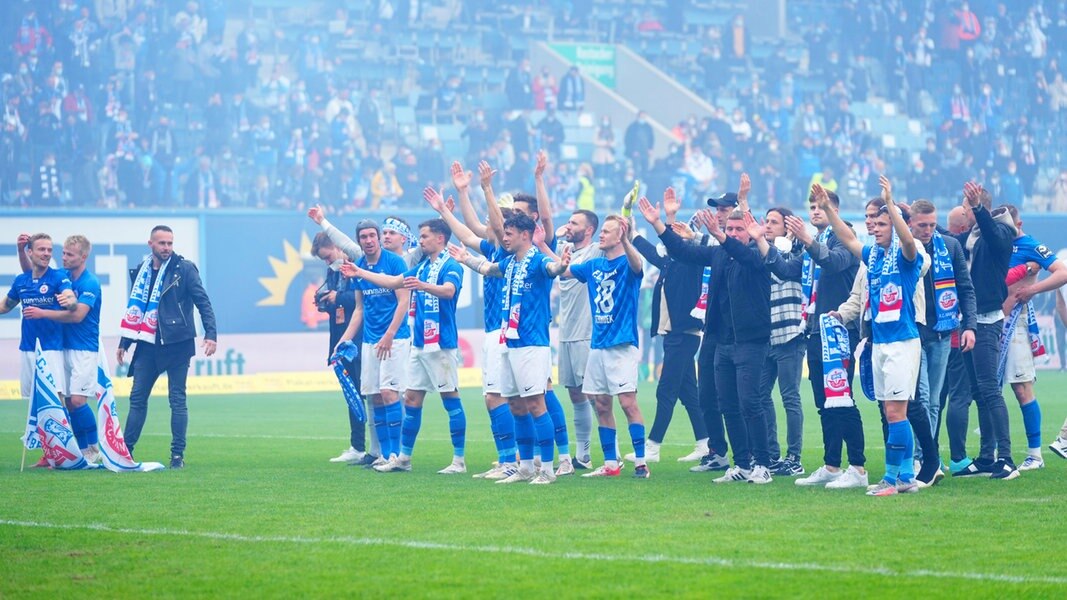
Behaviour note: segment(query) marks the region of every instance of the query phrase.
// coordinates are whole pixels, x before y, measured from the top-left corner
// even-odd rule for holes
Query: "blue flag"
[[[359,354],[359,347],[350,341],[346,341],[339,345],[336,351],[331,357],[329,362],[337,377],[346,401],[359,422],[366,422],[366,417],[363,399],[349,375],[342,359],[351,363],[357,359]]]
[[[45,358],[38,339],[36,346],[35,370],[31,402],[30,417],[35,426],[36,447],[43,448],[44,457],[50,468],[64,470],[93,469],[99,466],[86,461],[79,448],[71,425],[69,415],[57,392],[52,371]],[[29,439],[24,440],[28,448],[32,445]]]

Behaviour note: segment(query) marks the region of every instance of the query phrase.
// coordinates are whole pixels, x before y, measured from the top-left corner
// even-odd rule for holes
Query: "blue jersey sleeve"
[[[455,291],[457,296],[462,287],[463,275],[462,269],[454,260],[450,259],[443,268],[438,280],[440,285],[447,283],[453,283],[455,287]]]
[[[78,303],[85,304],[91,308],[96,305],[101,293],[101,287],[98,282],[94,280],[78,294]]]
[[[1026,260],[1038,263],[1043,269],[1048,270],[1056,260],[1055,254],[1045,245],[1039,243],[1031,237],[1026,247]]]
[[[484,239],[479,242],[479,251],[487,258],[491,258],[496,249],[489,241]]]
[[[551,257],[542,255],[538,265],[538,272],[546,279],[554,279],[557,275],[552,274],[548,268],[554,261]]]
[[[586,261],[576,265],[574,264],[570,265],[570,271],[572,276],[577,280],[583,283],[587,283],[591,273],[591,263],[594,261]]]
[[[7,298],[17,303],[20,300],[18,292],[16,291],[17,283],[13,283],[12,287],[9,290],[7,294]]]
[[[420,268],[421,263],[420,263],[407,270],[403,273],[404,277],[414,277],[418,276],[419,266]]]

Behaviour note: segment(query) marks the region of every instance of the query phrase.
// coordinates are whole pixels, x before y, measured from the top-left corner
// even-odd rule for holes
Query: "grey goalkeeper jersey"
[[[591,309],[588,296],[587,285],[572,278],[564,279],[560,278],[559,282],[560,292],[559,331],[559,342],[565,342],[586,341],[591,340],[592,328],[592,320]],[[559,248],[560,254],[568,245],[572,249],[571,264],[579,264],[591,259],[604,255],[595,240],[591,240],[589,244],[581,249],[574,249],[572,244],[561,244]]]

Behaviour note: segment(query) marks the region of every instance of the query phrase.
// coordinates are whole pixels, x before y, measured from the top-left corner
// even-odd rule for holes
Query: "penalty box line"
[[[93,531],[117,534],[147,536],[180,537],[247,543],[313,545],[332,544],[356,546],[385,546],[416,550],[445,551],[461,553],[506,554],[542,559],[567,560],[585,560],[655,564],[670,564],[802,572],[822,572],[895,578],[899,577],[967,580],[1016,584],[1067,584],[1067,577],[1013,575],[1005,574],[924,570],[898,570],[885,567],[873,567],[743,560],[710,556],[696,557],[674,556],[659,554],[618,554],[571,552],[553,552],[517,546],[473,545],[444,543],[427,541],[342,536],[334,537],[279,536],[247,535],[236,533],[166,529],[145,529],[111,526],[104,524],[68,524],[0,519],[0,526],[20,528],[77,531]]]

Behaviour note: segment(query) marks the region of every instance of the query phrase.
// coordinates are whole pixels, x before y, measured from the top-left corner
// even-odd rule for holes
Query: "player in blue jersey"
[[[449,425],[454,451],[452,463],[438,472],[442,474],[466,473],[464,456],[466,420],[458,392],[458,375],[459,357],[456,318],[457,300],[462,287],[463,273],[459,264],[450,258],[446,246],[452,232],[440,218],[422,222],[419,227],[419,242],[424,258],[414,267],[402,274],[388,275],[367,270],[346,262],[342,270],[346,276],[361,278],[374,285],[394,290],[407,289],[414,295],[415,313],[413,339],[406,370],[405,414],[402,429],[399,456],[375,468],[381,472],[410,471],[413,448],[421,425],[423,403],[427,392],[439,392],[449,417]]]
[[[1038,282],[1037,271],[1029,267],[1025,277],[1013,285],[1004,306],[1004,316],[1011,315],[1017,306],[1021,306],[1016,320],[1007,354],[1007,359],[1004,372],[1004,381],[1010,384],[1019,403],[1028,442],[1028,455],[1018,467],[1019,471],[1035,470],[1044,467],[1041,446],[1041,411],[1033,390],[1036,377],[1034,354],[1037,348],[1031,346],[1032,339],[1030,322],[1037,323],[1030,300],[1037,294],[1058,289],[1067,283],[1067,267],[1063,261],[1057,259],[1051,250],[1023,231],[1023,222],[1016,207],[1007,204],[1007,209],[1013,220],[1019,236],[1014,240],[1009,265],[1009,269],[1034,262],[1051,275]]]
[[[635,455],[635,478],[649,478],[649,472],[645,457],[645,425],[637,401],[638,364],[640,360],[637,325],[638,298],[643,274],[643,260],[630,240],[632,225],[621,217],[612,214],[606,218],[599,237],[599,248],[605,254],[571,266],[563,277],[572,277],[587,285],[593,324],[591,346],[585,371],[582,392],[594,399],[598,419],[600,439],[606,463],[582,477],[619,476],[621,472],[616,442],[616,426],[612,406],[612,396],[616,396],[628,422]]]
[[[871,316],[872,369],[875,397],[883,406],[888,429],[886,444],[886,474],[880,482],[868,489],[868,496],[883,496],[917,492],[919,487],[911,468],[914,451],[914,434],[907,418],[908,402],[913,399],[918,381],[921,357],[921,345],[916,319],[915,294],[921,279],[925,255],[919,251],[914,238],[898,207],[893,202],[890,181],[883,175],[880,180],[885,207],[877,213],[872,222],[875,244],[865,246],[832,208],[828,193],[816,183],[812,192],[818,204],[827,215],[841,243],[866,264]]]
[[[355,306],[352,317],[339,342],[352,340],[362,328],[361,369],[361,393],[372,401],[374,425],[381,448],[380,458],[372,465],[377,467],[400,454],[402,411],[399,395],[404,388],[405,372],[409,355],[411,335],[407,319],[410,289],[393,289],[375,284],[366,279],[358,279],[356,283]],[[383,251],[380,241],[380,229],[374,221],[364,220],[357,224],[356,233],[363,255],[356,264],[363,270],[388,276],[401,276],[408,270],[404,259],[396,253]]]
[[[515,419],[501,393],[501,374],[504,346],[500,340],[502,296],[504,284],[502,278],[482,277],[484,332],[481,355],[482,385],[492,433],[497,451],[497,464],[487,471],[477,473],[472,477],[494,480],[504,479],[517,469],[515,434]],[[470,201],[469,190],[472,177],[470,171],[464,171],[460,163],[454,162],[451,169],[452,178],[459,197],[458,205],[466,222],[461,222],[454,216],[440,193],[432,188],[424,189],[424,198],[446,223],[460,242],[494,262],[502,261],[508,254],[499,241],[503,236],[504,210],[510,216],[512,209],[500,209],[489,186],[485,192],[488,205],[489,225],[481,223]]]
[[[98,364],[101,286],[97,277],[86,268],[86,262],[91,251],[91,244],[85,236],[75,235],[67,238],[63,246],[62,262],[71,279],[73,295],[68,301],[66,294],[60,297],[61,309],[27,308],[24,312],[25,319],[48,319],[62,324],[65,386],[66,404],[71,416],[72,428],[86,460],[95,463],[100,461],[97,425],[94,408],[88,404],[88,398],[95,396]],[[27,270],[31,265],[27,262],[22,265]],[[21,263],[24,255],[20,255]]]
[[[545,393],[551,373],[551,353],[549,333],[551,310],[549,301],[553,279],[566,269],[569,259],[568,251],[557,261],[534,246],[533,239],[536,225],[528,215],[516,211],[504,224],[502,245],[510,253],[500,262],[491,262],[484,257],[475,257],[459,246],[448,246],[453,257],[483,276],[503,278],[505,282],[500,317],[499,339],[505,346],[501,372],[501,395],[507,399],[515,420],[515,431],[519,457],[519,467],[497,482],[504,483],[528,482],[535,485],[552,483],[556,478],[553,468],[555,446],[553,421],[545,404]],[[534,444],[539,448],[541,464],[538,470],[534,463]]]
[[[17,276],[0,309],[0,314],[8,313],[21,303],[23,307],[23,316],[19,349],[21,353],[21,391],[23,398],[28,400],[31,394],[36,362],[35,351],[38,340],[57,390],[62,396],[66,389],[63,356],[63,324],[56,320],[43,318],[43,310],[65,310],[60,301],[60,295],[73,289],[67,271],[50,267],[53,250],[52,238],[43,232],[26,237],[20,237],[18,248],[28,254],[30,269]]]

